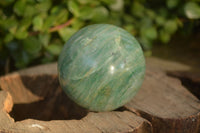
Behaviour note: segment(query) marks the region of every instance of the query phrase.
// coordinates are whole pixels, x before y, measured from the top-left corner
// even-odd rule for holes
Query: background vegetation
[[[132,33],[139,41],[145,51],[151,50],[152,46],[155,42],[160,42],[164,44],[168,43],[173,35],[178,32],[183,35],[192,34],[200,28],[200,0],[56,0],[1,0],[0,3],[0,75],[11,70],[22,68],[32,65],[50,62],[57,60],[57,58],[64,44],[70,36],[82,27],[90,24],[99,23],[108,23],[120,26]]]

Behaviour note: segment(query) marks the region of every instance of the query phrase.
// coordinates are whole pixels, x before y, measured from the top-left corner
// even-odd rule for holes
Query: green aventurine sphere
[[[68,40],[63,49],[59,57],[58,66],[59,81],[61,86],[67,95],[74,101],[81,106],[90,110],[95,111],[108,111],[113,110],[123,105],[129,101],[137,92],[141,86],[144,77],[145,71],[145,61],[142,50],[139,44],[135,38],[131,34],[124,30],[118,27],[112,25],[106,24],[95,24],[83,28],[76,33]]]

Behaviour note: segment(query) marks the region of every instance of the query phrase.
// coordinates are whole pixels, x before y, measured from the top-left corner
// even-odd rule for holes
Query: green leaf
[[[28,32],[26,31],[27,30],[23,28],[25,27],[22,27],[18,28],[15,34],[14,34],[17,39],[24,39],[28,36]]]
[[[136,35],[136,30],[134,29],[134,25],[130,24],[128,24],[124,26],[124,29],[131,33],[131,34]]]
[[[146,28],[141,28],[140,33],[142,37],[143,38],[147,38],[149,40],[155,40],[157,37],[157,31],[155,27],[148,27]]]
[[[94,12],[93,8],[86,6],[85,6],[81,8],[80,11],[80,17],[79,15],[80,19],[84,20],[88,20],[92,18],[94,13]]]
[[[78,17],[80,13],[79,10],[78,4],[74,1],[70,0],[71,1],[67,1],[69,2],[67,3],[69,11],[75,16]]]
[[[65,9],[61,9],[63,10],[60,10],[58,14],[57,13],[55,18],[56,20],[55,25],[61,24],[67,21],[68,17],[68,11]]]
[[[7,43],[13,40],[14,38],[13,34],[7,34],[4,39],[4,42]]]
[[[59,12],[62,8],[62,6],[53,6],[51,9],[50,13],[53,14],[58,14]]]
[[[98,1],[85,0],[76,0],[82,5],[90,4],[98,2]]]
[[[20,0],[16,1],[16,3],[14,4],[14,8],[13,8],[15,13],[20,16],[23,16],[26,6],[26,0]]]
[[[163,30],[161,30],[160,33],[160,39],[162,43],[168,43],[170,40],[170,34],[167,32]]]
[[[92,20],[95,22],[104,22],[108,19],[109,13],[107,9],[105,7],[101,6],[102,7],[98,7],[94,9],[92,16]],[[90,13],[91,15],[91,12]]]
[[[114,0],[101,0],[99,1],[103,2],[108,5],[112,4],[116,1]]]
[[[139,28],[140,27],[145,28],[148,27],[152,27],[153,23],[153,21],[150,17],[146,16],[142,18],[138,24],[137,22]]]
[[[24,13],[24,17],[31,17],[35,15],[35,13],[36,15],[38,11],[37,10],[35,7],[35,5],[26,5]]]
[[[5,6],[7,6],[13,3],[14,0],[0,0],[0,5]]]
[[[122,11],[124,6],[124,0],[115,0],[110,6],[110,8],[114,11]]]
[[[169,12],[167,8],[159,8],[161,9],[157,9],[159,10],[157,11],[159,16],[163,17],[164,18],[168,18]],[[171,14],[170,13],[170,15],[171,15]]]
[[[154,11],[150,9],[146,9],[146,13],[148,17],[149,15],[149,18],[153,19],[157,16],[156,15]]]
[[[82,27],[84,26],[84,22],[77,18],[73,20],[72,27],[73,29],[78,30]]]
[[[184,22],[183,21],[182,22],[180,18],[176,18],[176,20],[177,26],[182,28],[184,26]]]
[[[134,22],[135,20],[133,19],[135,18],[130,15],[126,14],[125,13],[123,18],[125,22],[126,23],[130,24]],[[125,24],[125,26],[126,26],[126,25]]]
[[[170,34],[171,34],[175,33],[178,28],[177,23],[177,21],[175,20],[169,20],[165,23],[164,27],[165,31],[166,31]]]
[[[108,17],[107,23],[110,23],[118,26],[122,25],[122,22],[120,16],[119,18],[119,13],[117,12],[110,12],[109,19]]]
[[[140,37],[142,38],[139,38],[139,40],[145,50],[148,50],[152,48],[152,41],[144,37]]]
[[[24,40],[23,41],[23,46],[24,50],[31,54],[33,54],[38,53],[41,49],[42,43],[35,37],[28,37]]]
[[[91,0],[76,0],[81,4],[87,4],[91,2]]]
[[[63,28],[58,31],[59,34],[63,41],[65,42],[78,30],[68,27],[64,28]]]
[[[143,17],[144,15],[144,9],[145,11],[144,5],[143,5],[139,2],[138,1],[134,1],[132,5],[131,12],[132,14],[138,17]]]
[[[25,17],[27,18],[22,19],[19,24],[21,24],[19,25],[25,29],[28,29],[32,22],[32,18],[28,17]]]
[[[151,50],[148,50],[144,51],[144,53],[145,57],[149,57],[152,56],[152,51]]]
[[[174,8],[179,4],[179,0],[167,0],[166,3],[168,8]]]
[[[159,15],[155,18],[156,23],[160,26],[164,25],[166,21],[165,18]]]
[[[39,13],[44,12],[46,12],[51,8],[52,2],[51,0],[44,0],[40,2],[41,3],[36,4],[35,9],[36,7],[37,12],[41,12]]]
[[[186,4],[184,8],[185,13],[188,18],[191,19],[199,19],[200,17],[200,7],[197,3],[193,2],[190,2],[186,3]]]
[[[48,52],[54,55],[58,56],[60,53],[62,49],[62,46],[58,44],[51,44],[49,45],[48,45],[46,49],[47,49]]]
[[[43,28],[44,31],[48,31],[50,27],[54,25],[56,16],[52,15],[48,16],[44,21]]]
[[[2,27],[6,29],[9,30],[10,33],[15,34],[18,26],[18,22],[14,19],[8,19],[6,20],[5,20],[2,26],[4,26]]]
[[[40,16],[36,16],[35,18],[34,16],[33,23],[33,28],[36,32],[37,31],[40,30],[38,31],[42,30],[43,26],[43,18]]]
[[[46,47],[48,45],[51,38],[51,34],[39,34],[39,40],[43,45],[44,46]]]
[[[12,32],[14,36],[18,39],[25,39],[28,35],[28,31],[27,31],[31,23],[31,19],[27,18],[25,19],[24,19],[18,24],[20,24],[16,30],[17,31],[13,33],[12,31],[11,34]]]

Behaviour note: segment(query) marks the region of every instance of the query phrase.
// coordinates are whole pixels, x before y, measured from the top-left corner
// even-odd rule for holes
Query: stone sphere
[[[59,81],[62,88],[68,96],[70,98],[79,105],[89,110],[94,111],[108,111],[113,110],[123,105],[132,99],[133,97],[138,91],[142,84],[144,78],[145,70],[145,61],[142,50],[139,44],[135,38],[129,33],[123,29],[113,25],[107,24],[95,24],[84,27],[77,32],[68,40],[63,49],[59,57],[58,65],[58,69]]]

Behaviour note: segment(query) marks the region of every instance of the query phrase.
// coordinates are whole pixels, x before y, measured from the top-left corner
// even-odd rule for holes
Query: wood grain
[[[80,120],[61,120],[43,121],[28,119],[22,121],[14,122],[14,120],[7,114],[7,110],[10,110],[10,106],[12,106],[12,103],[10,98],[10,94],[5,91],[0,91],[0,104],[1,102],[0,108],[1,106],[0,115],[0,132],[10,132],[25,133],[29,132],[30,133],[34,132],[41,133],[67,132],[72,133],[82,132],[86,133],[107,132],[137,132],[135,133],[142,132],[147,133],[151,132],[151,124],[147,121],[140,117],[130,112],[126,111],[120,112],[116,111],[112,112],[106,112],[98,113],[90,112],[87,116]]]
[[[154,67],[147,68],[145,80],[141,89],[138,94],[129,103],[125,105],[126,108],[132,111],[145,118],[151,122],[153,126],[153,131],[157,133],[167,133],[171,132],[182,133],[196,133],[200,132],[199,128],[200,124],[200,104],[199,100],[188,91],[181,83],[178,79],[167,76],[167,74],[160,70]]]
[[[147,133],[152,132],[152,127],[151,123],[139,116],[129,111],[116,111],[97,113],[93,112],[89,112],[77,105],[67,97],[60,87],[58,81],[56,73],[56,64],[50,64],[32,68],[23,71],[15,72],[11,74],[4,76],[0,78],[0,86],[3,91],[0,91],[0,101],[1,105],[0,120],[0,132],[15,132],[19,133],[36,132],[46,133],[63,132],[75,133],[80,132],[90,133],[103,132],[122,132]],[[14,106],[11,112],[12,102],[5,102],[13,96],[13,100]],[[15,119],[15,123],[8,113],[11,110],[10,114]],[[3,103],[9,103],[9,107],[8,105]]]
[[[196,133],[200,132],[200,101],[183,86],[179,78],[169,76],[165,70],[159,65],[163,63],[168,67],[172,67],[177,66],[175,70],[181,70],[181,65],[175,65],[177,64],[163,61],[157,64],[151,60],[147,59],[147,69],[145,79],[141,89],[135,97],[121,109],[115,111],[98,113],[88,111],[78,106],[65,95],[59,85],[56,73],[57,73],[56,63],[34,67],[26,70],[20,71],[1,77],[0,78],[0,87],[3,91],[0,92],[0,131],[5,132],[49,132],[121,132],[148,133],[152,132],[159,133]],[[8,115],[9,110],[11,115],[15,120],[15,121]],[[12,100],[13,99],[14,106],[12,109]],[[155,62],[160,62],[157,58]],[[186,65],[183,69],[188,68]]]

